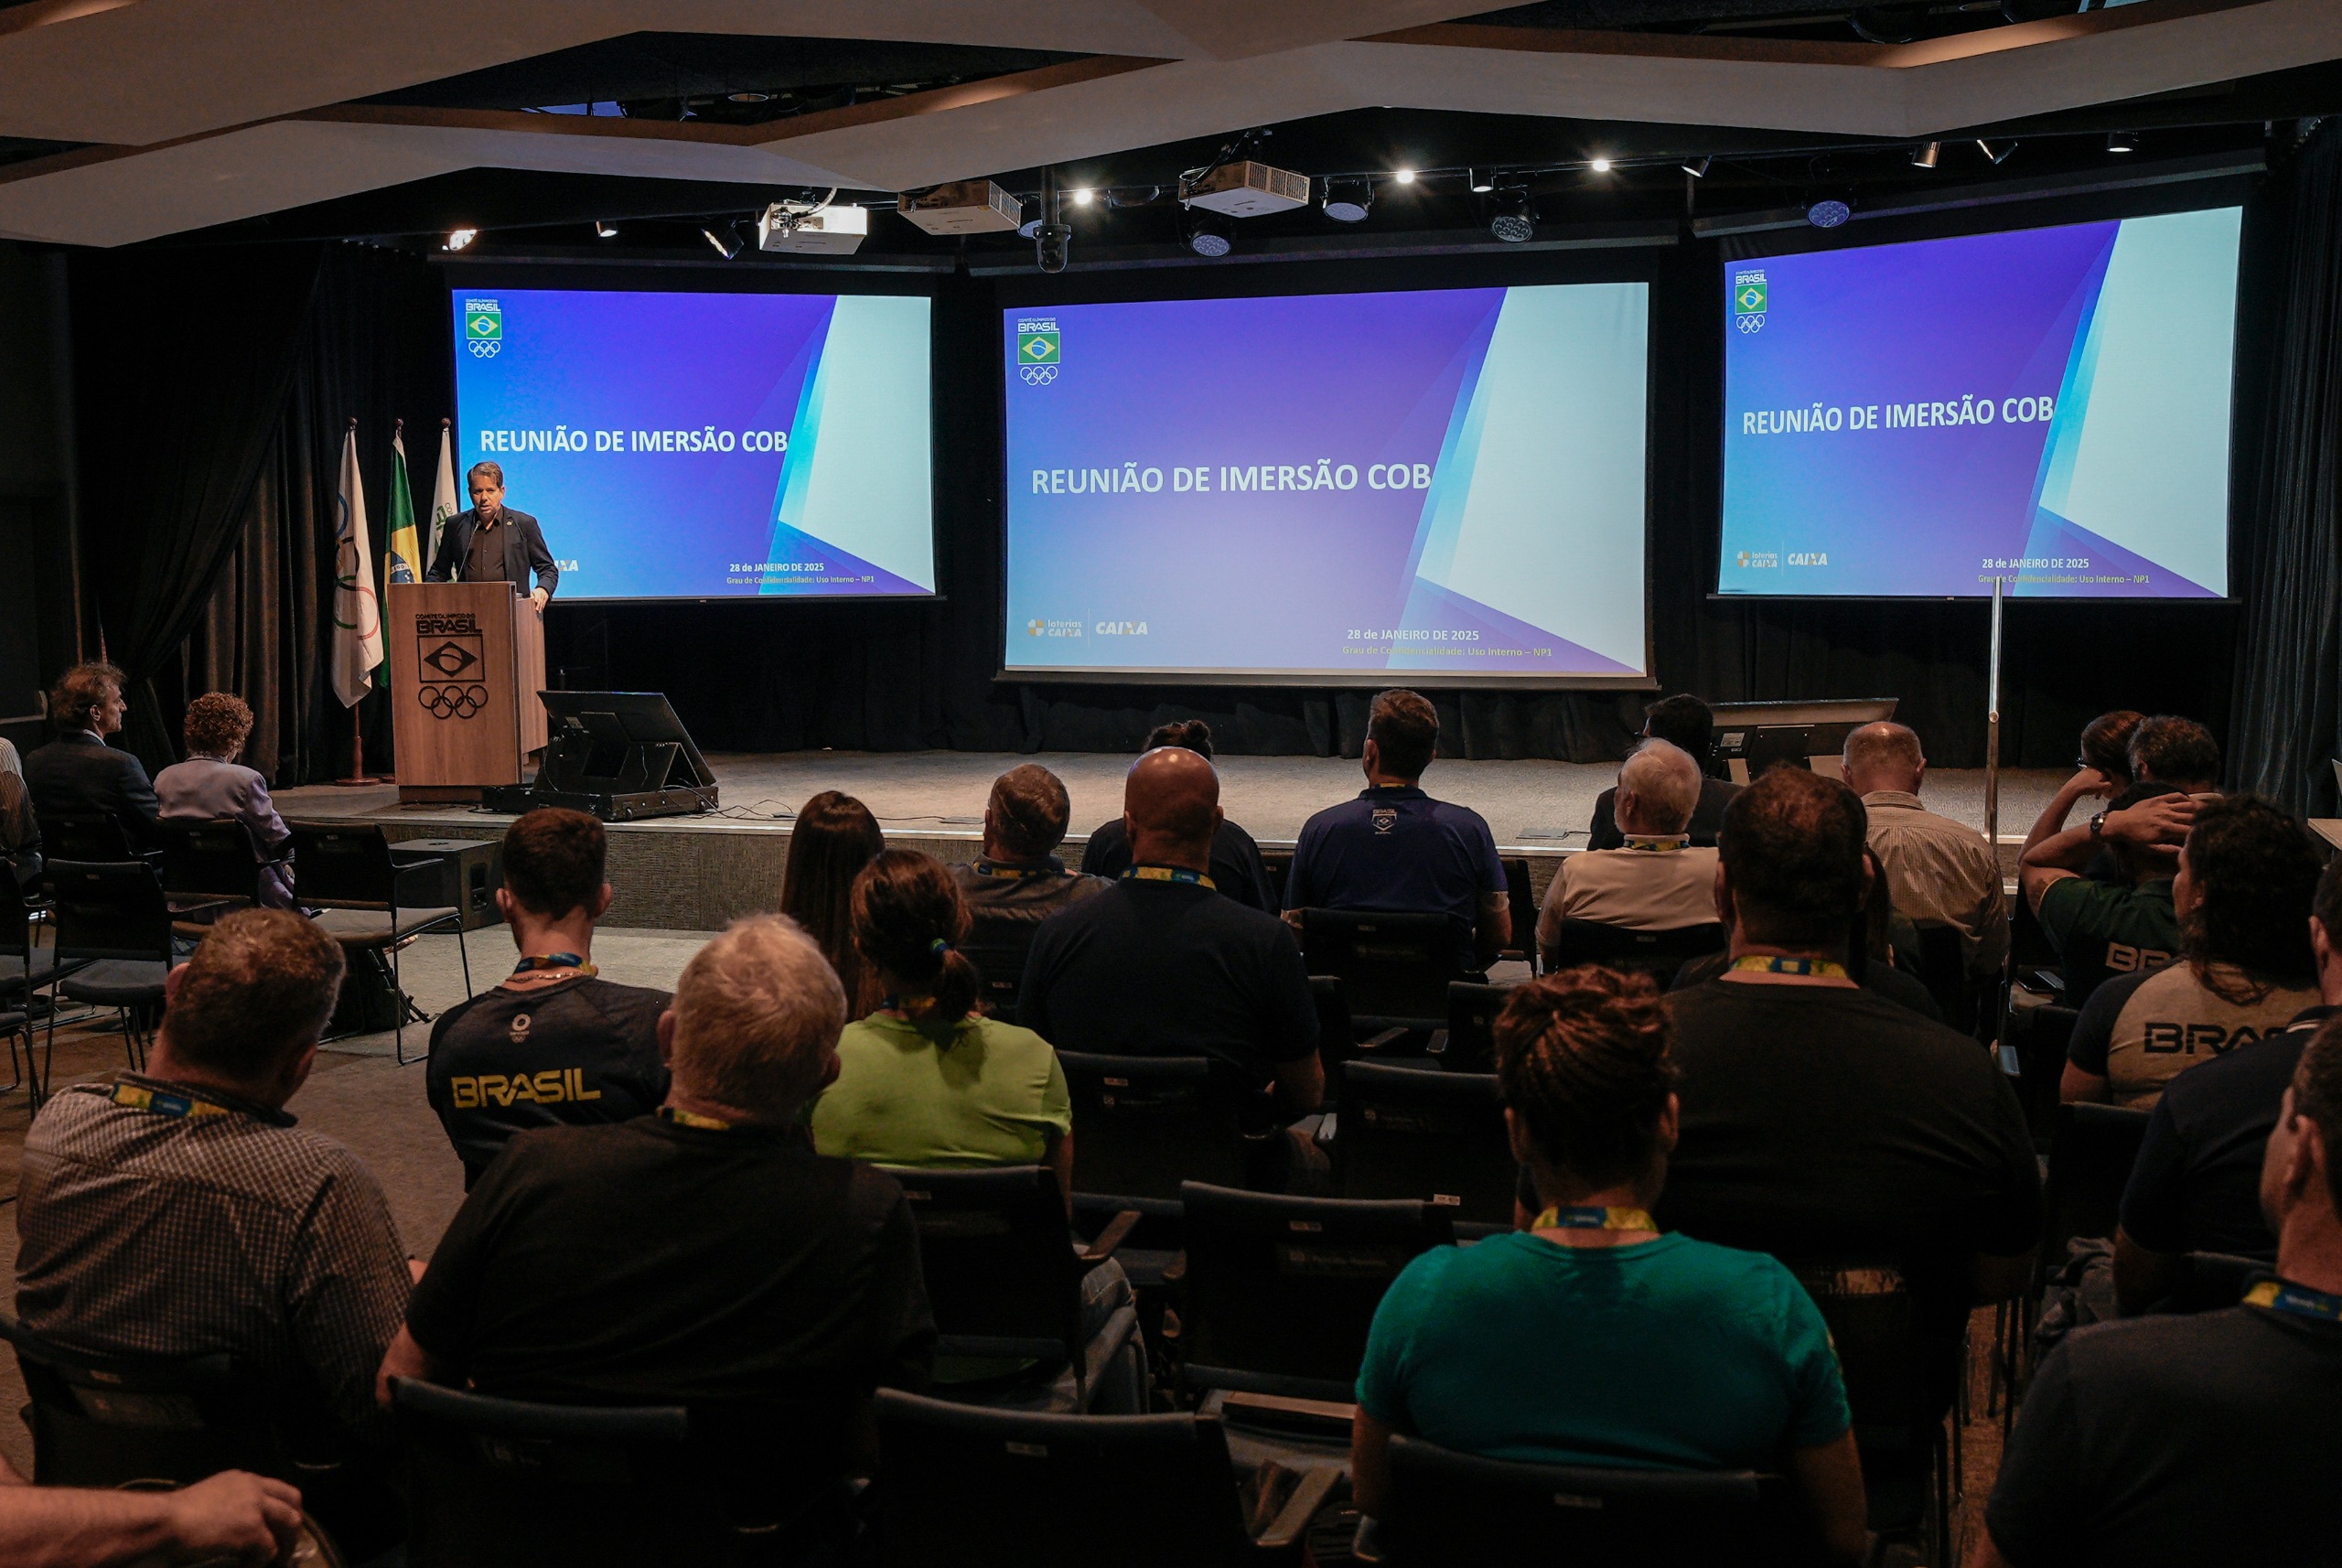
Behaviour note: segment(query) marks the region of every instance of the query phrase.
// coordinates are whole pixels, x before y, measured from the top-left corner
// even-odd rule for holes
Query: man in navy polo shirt
[[[1373,702],[1362,758],[1368,787],[1355,800],[1318,812],[1303,827],[1284,901],[1288,919],[1311,908],[1390,913],[1445,911],[1455,924],[1464,956],[1484,967],[1510,940],[1508,883],[1487,822],[1470,809],[1432,799],[1418,785],[1435,753],[1440,724],[1432,703],[1415,692],[1395,689],[1380,693]]]

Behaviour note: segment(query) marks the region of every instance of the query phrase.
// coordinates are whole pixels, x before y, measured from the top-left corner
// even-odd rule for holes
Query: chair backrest
[[[939,1334],[939,1349],[952,1355],[1066,1359],[1079,1354],[1080,1270],[1072,1247],[1065,1202],[1052,1171],[1028,1165],[953,1170],[888,1169],[901,1185],[919,1230],[922,1276]]]
[[[979,914],[960,950],[975,964],[983,980],[981,996],[991,1015],[1011,1025],[1016,1021],[1016,1006],[1028,951],[1039,925],[1037,920],[987,918]]]
[[[1176,1200],[1183,1180],[1207,1176],[1217,1185],[1241,1186],[1245,1172],[1244,1143],[1236,1109],[1215,1080],[1208,1058],[1133,1057],[1060,1051],[1058,1055],[1067,1079],[1076,1129],[1074,1184],[1077,1191]]]
[[[2185,1313],[2221,1310],[2238,1305],[2255,1280],[2275,1274],[2273,1264],[2268,1260],[2218,1252],[2195,1251],[2185,1254],[2183,1277],[2169,1304],[2169,1310]]]
[[[1434,1029],[1445,1023],[1446,986],[1463,975],[1455,925],[1445,913],[1382,913],[1344,910],[1309,909],[1303,911],[1303,950],[1308,972],[1338,978],[1355,1026],[1376,1028],[1393,1025]]]
[[[188,1484],[231,1467],[282,1475],[286,1468],[267,1414],[268,1398],[224,1353],[179,1358],[99,1356],[71,1350],[2,1315],[0,1333],[14,1346],[30,1400],[27,1414],[35,1446],[35,1478],[40,1485],[112,1487],[142,1478]]]
[[[1451,1212],[1424,1201],[1319,1198],[1238,1191],[1189,1181],[1182,1186],[1187,1258],[1186,1312],[1187,1376],[1198,1386],[1238,1387],[1337,1401],[1349,1401],[1375,1309],[1391,1282],[1418,1254],[1453,1240]]]
[[[158,870],[142,860],[92,863],[58,859],[48,862],[45,874],[55,905],[54,939],[59,958],[158,961],[171,961],[171,917]]]
[[[2121,1200],[2150,1118],[2149,1111],[2091,1103],[2070,1103],[2058,1106],[2044,1190],[2045,1229],[2039,1266],[2051,1272],[2064,1264],[2068,1241],[2080,1237],[2111,1237],[2116,1228]]]
[[[1787,1261],[1828,1325],[1838,1356],[1858,1441],[1867,1445],[1908,1448],[1911,1434],[1943,1415],[1938,1400],[1949,1400],[1950,1387],[1943,1378],[1944,1347],[1925,1336],[1921,1305],[1906,1273],[1897,1265],[1875,1260],[1833,1261],[1793,1258]]]
[[[1974,1034],[1984,1009],[1984,988],[1972,982],[1968,972],[1965,944],[1959,929],[1941,923],[1918,924],[1920,977],[1940,1009],[1948,1026],[1964,1034]]]
[[[161,851],[164,886],[167,894],[210,897],[231,896],[252,900],[258,897],[259,855],[247,825],[238,818],[210,820],[160,819],[154,826],[155,840]]]
[[[1295,851],[1292,849],[1274,849],[1262,848],[1261,856],[1275,902],[1281,905],[1288,888]]]
[[[0,956],[11,956],[26,966],[26,972],[29,973],[33,939],[30,908],[16,877],[8,873],[5,865],[0,865]]]
[[[1746,1472],[1694,1473],[1517,1463],[1459,1454],[1414,1438],[1396,1436],[1391,1441],[1389,1501],[1378,1524],[1391,1561],[1409,1568],[1480,1568],[1502,1563],[1771,1564],[1814,1561],[1810,1533],[1799,1515],[1795,1499],[1780,1478]]]
[[[1458,981],[1448,986],[1447,1036],[1442,1064],[1451,1070],[1483,1074],[1493,1070],[1495,1051],[1493,1030],[1495,1021],[1511,993],[1512,987]]]
[[[295,898],[302,906],[391,910],[396,905],[397,873],[382,827],[375,823],[329,822],[290,822],[295,876]]]
[[[1640,930],[1572,918],[1563,919],[1556,945],[1555,970],[1581,964],[1595,964],[1651,974],[1664,989],[1685,961],[1725,949],[1724,928],[1714,922],[1664,929]]]
[[[1466,1222],[1502,1223],[1512,1219],[1519,1168],[1509,1148],[1498,1082],[1494,1076],[1356,1061],[1342,1075],[1334,1158],[1342,1197],[1359,1199],[1424,1198]]]
[[[97,863],[134,859],[139,846],[133,844],[122,822],[113,814],[102,812],[39,813],[38,820],[45,856]]]
[[[1500,859],[1507,880],[1510,936],[1501,956],[1530,963],[1532,974],[1536,972],[1538,950],[1535,931],[1539,910],[1533,897],[1531,865],[1526,856],[1509,856]]]
[[[2056,1004],[2008,1009],[2004,1034],[2014,1048],[2017,1065],[2017,1093],[2037,1149],[2045,1152],[2050,1147],[2057,1128],[2059,1089],[2079,1009]]]
[[[1080,1568],[1109,1562],[1126,1568],[1211,1568],[1238,1562],[1248,1547],[1223,1429],[1216,1419],[1189,1413],[1127,1416],[1037,1414],[948,1402],[883,1390],[876,1396],[880,1466],[876,1489],[879,1562],[890,1568]]]

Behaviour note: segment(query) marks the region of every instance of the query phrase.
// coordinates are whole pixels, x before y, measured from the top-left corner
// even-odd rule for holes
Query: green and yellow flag
[[[399,422],[392,444],[392,458],[387,521],[387,583],[416,583],[428,564],[424,560],[413,505],[403,437],[403,421]]]

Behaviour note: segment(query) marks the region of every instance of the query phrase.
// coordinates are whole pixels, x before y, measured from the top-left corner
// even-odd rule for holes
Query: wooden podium
[[[389,586],[383,632],[388,641],[397,779],[402,802],[478,800],[485,788],[521,782],[526,756],[547,744],[547,720],[539,694],[546,683],[542,617],[530,600],[504,583],[426,583]]]

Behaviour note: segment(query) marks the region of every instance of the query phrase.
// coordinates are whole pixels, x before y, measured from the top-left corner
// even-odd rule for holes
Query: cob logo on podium
[[[1061,343],[1058,322],[1052,318],[1019,319],[1017,326],[1016,354],[1020,376],[1027,384],[1037,387],[1051,384],[1057,378],[1061,361]]]
[[[500,352],[502,345],[502,326],[500,307],[497,301],[486,299],[468,299],[465,302],[464,334],[470,354],[478,358],[491,358]]]

